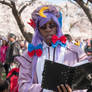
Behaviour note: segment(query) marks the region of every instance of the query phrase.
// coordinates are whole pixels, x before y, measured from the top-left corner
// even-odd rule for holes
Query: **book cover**
[[[43,75],[42,80],[42,86],[41,84],[42,88],[44,88],[50,90],[57,91],[57,85],[64,84],[68,84],[72,89],[73,90],[79,90],[88,89],[92,84],[92,62],[84,62],[77,64],[76,65],[71,67],[72,66],[69,66],[62,64],[57,63],[49,60],[45,60],[44,71],[43,69],[42,77]]]

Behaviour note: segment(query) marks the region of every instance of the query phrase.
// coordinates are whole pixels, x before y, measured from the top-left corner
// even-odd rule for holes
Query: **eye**
[[[45,30],[46,29],[46,25],[42,25],[44,26],[40,27],[40,29],[44,29]]]
[[[56,24],[54,23],[52,23],[48,26],[51,28],[55,28],[56,26]]]

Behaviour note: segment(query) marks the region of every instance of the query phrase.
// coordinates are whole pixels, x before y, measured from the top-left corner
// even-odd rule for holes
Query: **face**
[[[20,46],[23,47],[24,47],[24,42],[20,42]]]
[[[50,46],[51,44],[51,40],[52,36],[56,34],[57,32],[57,27],[56,23],[52,20],[49,21],[45,24],[43,26],[39,27],[39,31],[45,42]]]
[[[4,40],[2,40],[3,45],[6,45],[6,41]]]
[[[15,39],[13,38],[9,38],[7,39],[11,42],[15,41]]]
[[[92,56],[92,40],[88,40],[87,43],[87,54],[88,56]]]
[[[92,52],[87,52],[88,57],[89,56],[92,56]],[[88,46],[88,49],[92,51],[92,47],[90,46]]]

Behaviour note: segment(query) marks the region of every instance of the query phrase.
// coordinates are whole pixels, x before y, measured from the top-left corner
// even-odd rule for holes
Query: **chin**
[[[47,44],[50,46],[51,46],[51,43]]]

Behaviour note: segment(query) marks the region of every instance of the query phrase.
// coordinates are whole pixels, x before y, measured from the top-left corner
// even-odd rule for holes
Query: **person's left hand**
[[[72,90],[69,85],[66,84],[66,85],[61,84],[60,86],[57,86],[58,92],[72,92]]]

